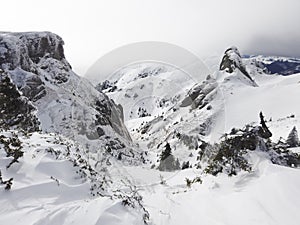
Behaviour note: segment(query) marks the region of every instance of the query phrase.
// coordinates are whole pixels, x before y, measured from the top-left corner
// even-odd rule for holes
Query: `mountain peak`
[[[65,59],[63,46],[64,44],[63,39],[59,36],[53,33],[49,32],[22,32],[18,33],[6,32],[0,32],[0,65],[6,69],[12,69],[19,66],[26,71],[32,72],[33,68],[33,63],[39,63],[43,57],[50,57],[59,60]]]
[[[244,75],[253,82],[254,82],[252,78],[248,72],[245,65],[244,64],[240,53],[236,46],[232,46],[226,50],[222,59],[219,69],[222,71],[224,70],[229,73],[233,73],[237,69]]]

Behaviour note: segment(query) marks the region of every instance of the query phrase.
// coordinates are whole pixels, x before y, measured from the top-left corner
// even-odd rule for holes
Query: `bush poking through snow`
[[[19,162],[18,159],[23,156],[24,152],[20,150],[23,148],[22,147],[21,142],[16,134],[12,132],[10,137],[9,137],[2,135],[0,137],[0,144],[2,145],[7,157],[13,157],[12,161],[6,166],[7,170],[13,163]]]
[[[121,200],[122,198],[122,205],[124,206],[128,206],[132,208],[137,208],[141,210],[143,217],[142,216],[144,224],[148,224],[150,218],[150,214],[149,213],[143,205],[143,200],[142,196],[138,193],[138,190],[136,186],[134,185],[128,185],[125,183],[124,182],[125,187],[126,185],[130,191],[126,193],[121,191],[122,190],[118,190],[115,192],[115,196],[120,198]]]
[[[10,190],[12,185],[13,178],[8,179],[10,180],[3,181],[1,169],[0,172],[0,184],[6,185],[5,186],[5,190]]]
[[[160,175],[160,184],[162,185],[166,185],[166,181],[162,175]]]
[[[191,188],[191,185],[195,183],[199,183],[202,184],[202,181],[200,177],[196,177],[192,180],[191,180],[188,178],[185,179],[187,187],[190,188]]]

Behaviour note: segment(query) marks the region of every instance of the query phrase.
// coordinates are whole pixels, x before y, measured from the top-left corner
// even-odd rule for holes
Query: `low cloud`
[[[186,1],[180,0],[113,0],[67,1],[53,0],[50,5],[37,0],[31,0],[25,1],[12,0],[1,3],[2,11],[0,15],[0,20],[7,22],[0,24],[0,31],[42,31],[46,30],[54,32],[62,36],[66,43],[65,48],[66,55],[76,72],[82,75],[99,58],[110,51],[120,46],[140,41],[163,41],[181,46],[203,57],[220,54],[229,46],[236,45],[243,54],[283,55],[287,56],[300,57],[300,12],[300,0],[294,0],[206,0],[190,0]]]
[[[248,54],[259,54],[263,55],[282,56],[296,57],[300,57],[300,36],[298,33],[297,36],[287,34],[287,35],[279,37],[261,36],[255,37],[248,43],[247,44],[245,48],[245,52]]]

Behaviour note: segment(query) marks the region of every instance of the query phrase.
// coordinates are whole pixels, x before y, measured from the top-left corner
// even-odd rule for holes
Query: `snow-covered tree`
[[[160,156],[160,163],[158,167],[159,170],[164,171],[171,171],[175,170],[180,169],[180,164],[178,160],[179,159],[175,160],[175,158],[172,154],[172,151],[169,143],[168,142],[165,146],[165,148],[162,152]]]
[[[166,159],[170,156],[171,156],[172,152],[171,153],[171,148],[169,143],[168,142],[165,146],[165,149],[162,153],[160,157],[161,161],[165,160]]]
[[[288,136],[287,141],[286,141],[290,148],[291,147],[298,147],[300,145],[298,135],[298,133],[296,128],[295,125],[291,131]]]

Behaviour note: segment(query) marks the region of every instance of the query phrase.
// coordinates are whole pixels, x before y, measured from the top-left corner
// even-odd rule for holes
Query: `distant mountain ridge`
[[[271,74],[291,75],[293,74],[300,73],[300,59],[298,58],[285,57],[275,56],[252,55],[251,55],[247,55],[243,56],[245,59],[254,60],[260,63],[265,69],[266,73]]]

